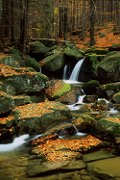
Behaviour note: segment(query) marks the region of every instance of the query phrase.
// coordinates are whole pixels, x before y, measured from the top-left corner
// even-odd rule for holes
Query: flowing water
[[[66,80],[67,76],[67,71],[68,67],[67,63],[64,67],[63,71],[63,75],[62,79],[65,80]]]
[[[74,81],[78,81],[79,74],[81,69],[81,67],[84,61],[84,57],[83,59],[79,60],[75,66],[73,70],[69,79],[70,80]]]
[[[65,65],[64,67],[63,74],[63,78],[62,76],[63,81],[69,84],[81,84],[82,83],[83,85],[83,82],[78,82],[79,73],[80,73],[82,65],[84,61],[84,59],[80,59],[82,60],[79,60],[73,69],[72,73],[71,74],[69,79],[67,79],[67,75],[68,65]]]

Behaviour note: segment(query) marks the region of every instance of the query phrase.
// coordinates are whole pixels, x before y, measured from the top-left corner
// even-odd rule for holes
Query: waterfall
[[[62,79],[65,80],[67,75],[67,73],[68,65],[67,64],[64,66]]]
[[[79,60],[75,66],[73,70],[69,79],[69,80],[76,81],[78,80],[78,77],[81,69],[82,63],[83,65],[84,58],[80,60]]]

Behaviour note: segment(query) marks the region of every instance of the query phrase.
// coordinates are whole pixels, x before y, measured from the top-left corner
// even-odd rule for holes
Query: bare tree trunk
[[[90,0],[90,14],[91,12],[90,17],[90,44],[92,47],[95,43],[94,34],[94,29],[95,15],[95,0]]]

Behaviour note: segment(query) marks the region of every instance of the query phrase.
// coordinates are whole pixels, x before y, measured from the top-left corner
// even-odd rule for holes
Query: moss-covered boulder
[[[40,91],[46,87],[47,87],[48,83],[48,77],[38,72],[36,72],[32,69],[28,68],[13,68],[9,66],[3,65],[1,63],[0,68],[0,80],[4,80],[6,84],[8,84],[14,87],[17,95],[18,94],[29,92],[36,92]]]
[[[3,114],[10,111],[11,109],[12,111],[12,107],[13,108],[15,104],[13,99],[11,95],[8,94],[1,91],[0,92],[0,114]]]
[[[25,56],[24,59],[24,63],[26,67],[31,67],[35,69],[36,71],[40,71],[40,65],[35,58],[33,58],[29,56]]]
[[[110,98],[111,97],[115,94],[120,91],[120,82],[115,82],[117,83],[113,83],[105,84],[100,86],[99,91],[100,96],[105,96],[106,98],[106,96]]]
[[[119,92],[113,95],[112,99],[115,103],[119,104],[120,102],[120,90]]]
[[[40,62],[40,66],[45,68],[47,71],[54,72],[63,68],[64,64],[65,64],[64,57],[63,53],[59,51],[58,51],[53,54],[48,56],[41,61]]]
[[[44,45],[44,44],[39,41],[35,41],[35,42],[30,43],[30,51],[34,53],[47,53],[49,50],[49,48]]]
[[[93,117],[86,113],[79,114],[74,112],[72,112],[72,114],[74,118],[72,121],[72,124],[76,127],[77,127],[78,130],[83,131],[89,132],[91,127],[93,127],[96,123],[95,119]]]
[[[46,96],[50,99],[48,100],[53,100],[59,98],[63,95],[69,92],[70,92],[71,88],[71,85],[70,85],[66,83],[61,80],[51,80],[48,88],[45,90],[46,94]]]
[[[116,54],[110,56],[106,56],[102,61],[97,64],[96,71],[97,77],[100,81],[101,82],[105,83],[108,82],[108,83],[111,82],[116,82],[120,81],[120,69],[119,71],[120,67],[120,53],[116,53]]]
[[[49,51],[49,48],[44,45],[44,44],[39,41],[35,41],[35,42],[30,43],[30,54],[29,52],[30,56],[31,56],[37,60],[38,61],[43,58],[45,54]]]
[[[83,56],[80,52],[79,49],[75,48],[66,47],[64,50],[64,53],[67,58],[72,58],[70,59],[78,60],[83,58]]]
[[[18,54],[0,54],[0,64],[5,64],[13,67],[20,68],[18,67],[24,66],[24,64],[21,58]]]
[[[112,116],[99,119],[97,122],[97,126],[95,127],[97,127],[97,131],[100,132],[102,133],[100,134],[106,134],[110,135],[110,136],[115,138],[116,137],[120,137],[120,115],[117,115],[113,117]]]
[[[60,103],[56,102],[48,101],[49,102],[37,103],[29,104],[22,106],[18,106],[13,110],[13,114],[17,117],[16,124],[16,130],[20,133],[31,133],[35,134],[40,133],[45,131],[51,126],[57,124],[61,122],[64,122],[71,119],[71,115],[70,111],[68,107]]]

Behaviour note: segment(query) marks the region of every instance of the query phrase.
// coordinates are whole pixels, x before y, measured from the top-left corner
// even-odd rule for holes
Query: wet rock
[[[105,83],[106,81],[107,83],[110,82],[108,83],[112,82],[116,82],[120,81],[120,69],[119,71],[120,67],[120,54],[119,52],[115,54],[110,56],[106,56],[99,64],[98,62],[97,69],[97,76],[100,81],[101,82]]]
[[[93,95],[86,95],[84,98],[84,103],[95,103],[97,101],[98,97],[99,96]]]
[[[89,95],[96,94],[99,86],[99,82],[95,80],[90,80],[92,81],[88,81],[87,83],[84,83],[86,84],[82,86],[84,87],[82,87],[86,95],[87,93]]]
[[[18,94],[29,92],[36,92],[40,91],[46,87],[47,87],[48,83],[48,77],[42,74],[37,72],[34,72],[34,70],[29,68],[13,68],[9,66],[3,65],[1,65],[0,68],[0,80],[4,80],[6,84],[8,84],[14,87],[17,95]]]
[[[97,162],[92,162],[87,164],[88,166],[88,170],[91,174],[93,177],[94,179],[94,176],[100,179],[109,180],[111,179],[118,180],[120,179],[120,174],[119,167],[120,161],[120,157],[114,157],[116,158],[112,158],[96,161]]]
[[[45,91],[46,95],[49,99],[49,100],[53,100],[59,98],[65,94],[69,92],[70,92],[71,88],[71,86],[70,85],[66,83],[61,80],[52,80],[48,83],[50,83],[49,86]]]
[[[22,106],[19,106],[14,109],[13,112],[17,118],[16,119],[16,126],[17,132],[22,133],[30,133],[34,134],[44,132],[51,126],[57,124],[61,122],[66,122],[64,121],[70,120],[71,116],[70,110],[64,105],[60,103],[56,102],[44,102],[42,103],[35,103]]]
[[[78,87],[76,88],[71,85],[71,87],[72,87],[70,91],[64,94],[59,98],[56,100],[62,103],[70,105],[71,104],[75,104],[78,100],[79,95],[82,94],[81,89],[80,91],[80,87]]]
[[[8,94],[4,92],[0,91],[0,114],[3,114],[10,111],[11,110],[12,110],[15,105],[14,100],[11,95]]]
[[[81,114],[77,114],[73,112],[72,114],[74,118],[74,120],[72,120],[72,124],[76,127],[77,127],[78,130],[83,131],[89,132],[89,129],[95,125],[96,123],[95,119],[91,116],[88,114],[83,113]]]

